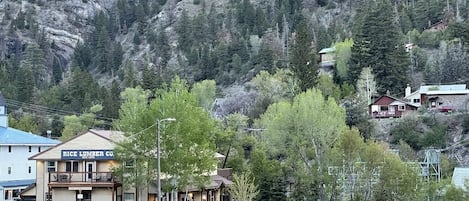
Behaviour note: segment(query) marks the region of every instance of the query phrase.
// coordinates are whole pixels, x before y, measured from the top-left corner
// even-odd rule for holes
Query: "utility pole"
[[[160,176],[161,172],[160,157],[161,156],[160,151],[161,153],[160,144],[160,126],[161,122],[166,121],[176,121],[176,119],[174,118],[167,118],[159,120],[156,121],[157,127],[157,184],[158,192],[157,190],[158,196],[157,194],[158,200],[159,201],[161,201],[161,174]]]

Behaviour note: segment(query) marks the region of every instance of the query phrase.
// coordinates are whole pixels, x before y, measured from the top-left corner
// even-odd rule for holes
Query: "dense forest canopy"
[[[120,0],[108,2],[95,0],[59,1],[32,0],[24,1],[3,1],[0,29],[0,90],[7,100],[11,126],[40,134],[52,129],[52,135],[66,139],[88,128],[118,128],[117,122],[122,122],[121,104],[129,105],[126,94],[134,90],[139,91],[140,109],[150,107],[168,94],[179,97],[173,85],[176,79],[183,94],[196,109],[193,115],[217,117],[219,121],[205,120],[210,123],[210,138],[216,145],[216,151],[230,156],[221,165],[246,174],[238,178],[255,177],[253,181],[259,190],[256,200],[287,200],[287,194],[303,200],[334,199],[346,194],[352,200],[370,199],[389,200],[397,193],[400,200],[430,199],[433,194],[416,195],[416,188],[421,192],[430,192],[432,188],[442,188],[444,184],[421,185],[417,180],[418,175],[397,156],[385,152],[387,146],[372,140],[377,132],[366,111],[372,99],[387,93],[396,97],[403,97],[405,87],[409,85],[414,89],[423,84],[469,84],[469,0]],[[425,119],[408,119],[390,131],[393,135],[390,143],[407,149],[412,157],[413,151],[431,147],[443,148],[448,140],[445,134],[449,129],[445,122],[425,117]],[[371,165],[361,173],[368,180],[379,180],[379,185],[364,183],[357,189],[342,189],[333,174],[329,174],[326,166],[357,166],[353,161],[360,161]],[[321,69],[319,51],[330,46],[334,49],[335,64],[331,75],[319,73]],[[59,30],[41,15],[59,7],[55,12],[65,12],[62,24],[64,30]],[[75,14],[73,8],[93,8],[95,12],[84,17]],[[373,172],[389,167],[389,172],[378,177]],[[60,33],[74,39],[69,41],[58,40]],[[464,195],[456,189],[450,189],[455,195]],[[429,126],[419,130],[423,123]],[[343,174],[352,174],[351,168]]]

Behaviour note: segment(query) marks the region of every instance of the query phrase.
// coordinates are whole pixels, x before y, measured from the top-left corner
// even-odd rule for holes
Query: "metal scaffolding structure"
[[[439,149],[426,149],[424,153],[425,153],[425,157],[424,162],[420,162],[421,172],[420,176],[422,176],[426,181],[430,181],[433,180],[439,182],[441,179],[441,150]]]

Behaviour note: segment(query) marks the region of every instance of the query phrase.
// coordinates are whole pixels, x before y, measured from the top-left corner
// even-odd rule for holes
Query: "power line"
[[[24,107],[31,110],[39,112],[44,112],[50,114],[69,115],[75,115],[79,116],[83,114],[81,113],[75,112],[62,110],[53,108],[50,108],[45,106],[29,103],[27,103],[11,99],[9,99],[5,98],[5,99],[9,105],[16,106],[14,107],[20,108]],[[96,116],[95,118],[100,120],[111,121],[111,122],[117,119],[105,117],[100,116]]]

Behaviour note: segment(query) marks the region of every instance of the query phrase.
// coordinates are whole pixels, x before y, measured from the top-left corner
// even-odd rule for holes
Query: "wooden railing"
[[[49,172],[49,182],[67,183],[78,182],[102,183],[112,183],[116,182],[114,175],[114,173],[110,172]]]

